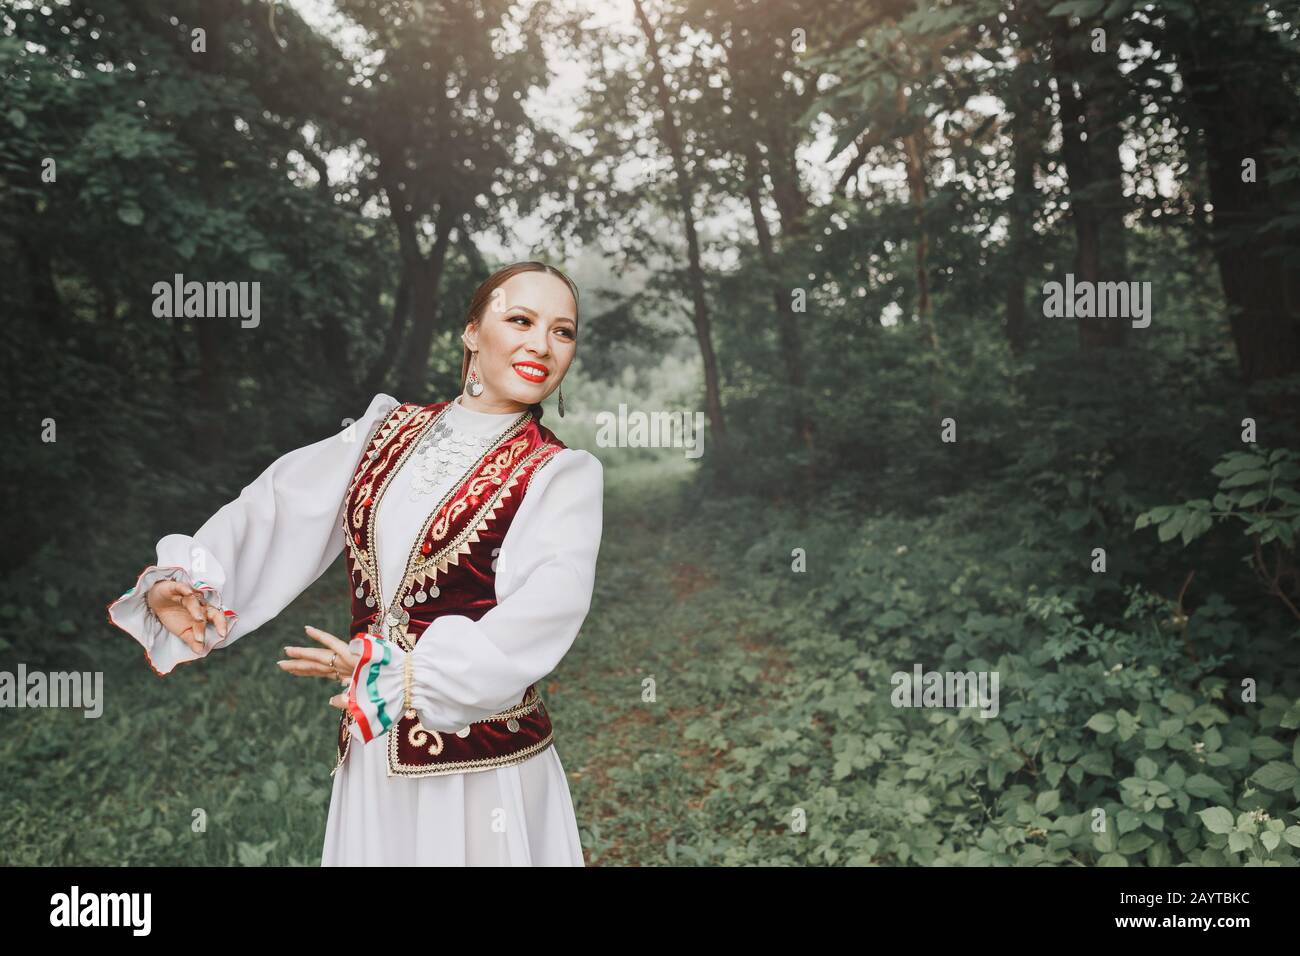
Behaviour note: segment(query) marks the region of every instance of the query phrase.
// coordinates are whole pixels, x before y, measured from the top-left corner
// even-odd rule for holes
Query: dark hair
[[[576,308],[579,303],[579,293],[576,284],[561,269],[538,261],[528,260],[510,264],[496,271],[480,284],[471,299],[465,324],[478,324],[482,318],[495,290],[513,275],[524,272],[544,272],[557,276],[566,282],[573,296]],[[463,355],[460,385],[462,392],[467,379],[472,353],[466,344]],[[540,415],[541,406],[536,404],[531,407]],[[579,315],[575,313],[575,331]]]

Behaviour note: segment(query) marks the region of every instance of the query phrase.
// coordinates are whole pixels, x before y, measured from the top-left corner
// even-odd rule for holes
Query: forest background
[[[549,400],[544,423],[606,464],[605,534],[593,608],[572,651],[545,685],[589,863],[1295,865],[1300,846],[1300,571],[1300,5],[1292,0],[620,0],[616,2],[148,0],[23,3],[0,8],[0,307],[10,324],[0,346],[7,422],[0,667],[104,672],[104,716],[45,708],[0,711],[0,850],[6,863],[319,863],[336,719],[320,683],[288,679],[273,663],[306,621],[346,628],[345,572],[337,565],[260,633],[160,681],[103,609],[135,580],[164,533],[190,533],[280,454],[336,432],[379,391],[426,403],[455,395],[466,302],[493,268],[524,258],[559,264],[582,288],[580,345],[561,420]],[[1000,711],[895,707],[893,674],[996,671]],[[596,416],[629,410],[705,416],[704,452],[601,445]],[[260,321],[157,315],[154,287],[185,280],[260,283]],[[1051,286],[1105,284],[1122,315],[1062,317]]]

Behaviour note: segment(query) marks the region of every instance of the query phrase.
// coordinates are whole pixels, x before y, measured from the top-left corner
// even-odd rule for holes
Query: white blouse
[[[137,639],[158,676],[229,644],[273,618],[332,564],[344,546],[344,495],[371,434],[399,402],[379,393],[356,423],[338,434],[283,455],[191,536],[171,534],[158,541],[156,563],[145,569],[134,587],[109,607],[109,619]],[[584,451],[566,448],[535,474],[496,556],[496,605],[477,621],[456,614],[437,618],[420,637],[412,654],[412,699],[424,727],[449,733],[518,702],[526,688],[551,672],[571,646],[589,609],[602,526],[603,470],[597,458]],[[567,779],[554,744],[516,766],[412,779],[388,775],[386,736],[364,743],[354,721],[349,756],[334,778],[322,865],[584,865]],[[381,498],[376,524],[376,543],[383,594],[395,594],[415,537],[430,512],[463,474],[455,470],[414,501],[410,495],[416,456],[409,456]],[[178,578],[206,591],[208,601],[227,610],[232,623],[224,640],[209,626],[200,656],[147,613],[143,596],[159,578]],[[462,433],[497,436],[519,416],[476,413],[454,402],[446,421]],[[390,667],[384,686],[400,700],[401,667]],[[339,683],[321,681],[323,699],[340,691]]]

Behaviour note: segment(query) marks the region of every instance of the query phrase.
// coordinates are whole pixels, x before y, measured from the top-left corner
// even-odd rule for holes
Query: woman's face
[[[464,335],[471,349],[477,351],[478,374],[485,388],[478,398],[461,398],[468,407],[487,412],[521,411],[528,405],[540,402],[559,385],[576,352],[576,303],[565,281],[547,272],[528,271],[515,274],[495,289],[478,325],[467,324]]]

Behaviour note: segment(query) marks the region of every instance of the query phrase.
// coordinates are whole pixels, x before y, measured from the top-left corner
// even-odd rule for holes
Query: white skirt
[[[344,766],[335,774],[322,855],[322,866],[585,866],[567,779],[554,744],[519,764],[491,770],[416,778],[387,776],[387,738],[381,737],[365,745],[353,738]]]

